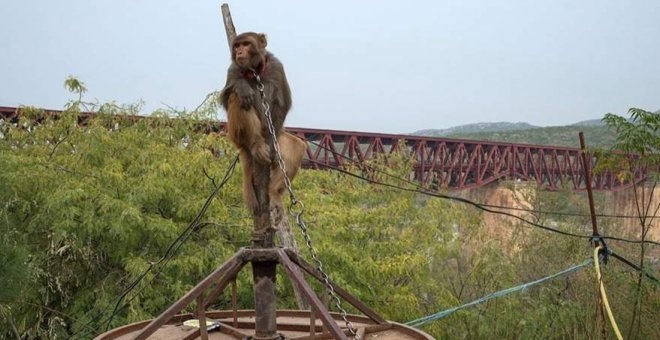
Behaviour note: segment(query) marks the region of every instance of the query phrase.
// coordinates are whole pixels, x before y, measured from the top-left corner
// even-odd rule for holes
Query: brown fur
[[[253,107],[246,110],[242,108],[236,95],[230,95],[227,108],[228,136],[233,143],[241,150],[246,152],[261,163],[268,163],[270,160],[270,149],[269,144],[262,133],[263,129],[261,120],[258,113]]]
[[[270,151],[261,132],[261,122],[255,109],[243,110],[235,94],[229,97],[227,110],[228,122],[228,137],[239,149],[239,156],[243,171],[243,196],[249,210],[254,213],[257,207],[257,200],[252,186],[254,162],[258,160],[254,155],[265,151],[267,156]],[[301,165],[307,147],[305,142],[290,133],[283,132],[278,136],[278,141],[289,179],[293,180]],[[272,162],[269,190],[270,205],[271,209],[281,209],[283,197],[286,191],[283,174],[277,162]]]
[[[278,136],[292,104],[291,93],[282,63],[271,53],[266,50],[267,42],[264,34],[249,32],[238,35],[232,43],[232,62],[227,72],[226,83],[221,96],[222,105],[228,111],[229,95],[236,94],[241,107],[246,110],[254,108],[260,113],[259,117],[263,129],[265,127],[263,120],[263,108],[260,95],[256,88],[257,82],[251,72],[257,72],[264,87],[264,93],[269,105],[274,128]],[[245,52],[245,46],[247,44],[248,56],[243,55],[243,60],[237,60],[237,51]],[[266,134],[265,129],[262,134]]]
[[[291,107],[291,94],[282,63],[272,54],[266,50],[267,43],[266,36],[260,33],[248,32],[239,35],[232,41],[232,63],[228,70],[226,83],[221,96],[222,105],[227,110],[228,126],[228,136],[239,149],[244,176],[243,192],[246,203],[252,213],[256,215],[258,205],[253,186],[253,180],[255,164],[269,164],[271,176],[268,190],[271,209],[282,204],[282,197],[285,191],[283,176],[272,153],[272,138],[267,127],[260,93],[256,90],[257,82],[253,72],[257,73],[264,87],[263,92],[270,108],[270,113],[286,167],[288,177],[292,179],[300,167],[307,146],[302,140],[283,131],[283,124],[287,114]]]

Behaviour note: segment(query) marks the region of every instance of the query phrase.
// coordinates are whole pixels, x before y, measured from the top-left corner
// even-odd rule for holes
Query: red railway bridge
[[[548,190],[568,189],[577,191],[586,190],[585,171],[580,157],[582,150],[575,148],[493,142],[405,135],[301,128],[288,127],[288,131],[297,135],[308,143],[307,155],[302,166],[308,168],[321,169],[325,167],[337,167],[342,168],[348,165],[362,166],[369,160],[403,150],[410,153],[414,160],[413,178],[425,188],[449,190],[460,190],[482,186],[501,180],[511,180],[532,181]],[[634,185],[630,179],[622,181],[608,170],[592,176],[592,189],[600,191],[616,191]],[[20,113],[19,109],[11,107],[0,107],[0,118],[6,121],[16,121]],[[206,131],[223,133],[226,127],[224,122],[207,126]],[[634,179],[636,183],[646,180],[646,170],[636,169]],[[587,152],[588,165],[592,169],[596,164],[597,158]]]

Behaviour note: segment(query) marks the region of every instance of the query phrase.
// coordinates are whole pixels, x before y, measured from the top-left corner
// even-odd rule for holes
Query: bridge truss
[[[509,180],[532,181],[548,190],[564,189],[581,191],[586,189],[586,185],[580,149],[574,148],[493,142],[405,135],[394,135],[359,132],[287,128],[290,132],[295,133],[309,143],[305,166],[312,168],[321,168],[325,165],[336,167],[343,167],[351,163],[362,164],[380,155],[387,155],[398,150],[404,149],[414,157],[414,178],[426,187],[459,190],[483,186],[499,180]],[[632,181],[622,181],[609,171],[593,175],[592,184],[593,190],[606,191],[613,191],[632,186]],[[639,168],[635,173],[636,181],[644,181],[646,172]],[[587,158],[591,170],[596,165],[597,159],[587,152]]]

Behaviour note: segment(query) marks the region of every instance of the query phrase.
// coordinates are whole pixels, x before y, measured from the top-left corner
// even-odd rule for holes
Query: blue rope
[[[552,275],[527,283],[487,295],[479,299],[460,306],[451,308],[425,317],[406,322],[405,325],[414,327],[418,327],[426,323],[440,319],[453,313],[459,310],[473,306],[482,303],[491,299],[507,295],[517,291],[524,290],[530,287],[569,273],[573,272],[594,262],[592,258],[582,263]]]

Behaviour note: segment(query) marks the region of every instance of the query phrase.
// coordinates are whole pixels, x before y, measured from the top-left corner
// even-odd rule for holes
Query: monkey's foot
[[[250,150],[251,154],[256,161],[262,164],[270,164],[271,162],[271,152],[270,147],[266,144],[264,143],[253,146]]]

